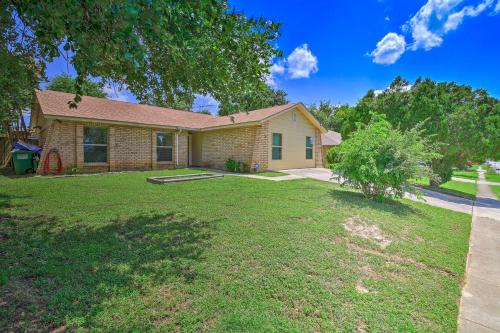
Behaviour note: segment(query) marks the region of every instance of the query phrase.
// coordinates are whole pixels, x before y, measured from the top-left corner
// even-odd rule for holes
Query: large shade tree
[[[263,81],[260,88],[230,96],[229,95],[222,98],[219,105],[219,115],[223,116],[232,114],[238,112],[242,112],[265,108],[277,105],[288,104],[287,93],[283,90],[276,90],[267,86]]]
[[[345,104],[339,105],[335,105],[328,101],[320,101],[319,104],[312,104],[308,106],[308,107],[311,112],[324,128],[331,130],[337,130],[338,126],[336,122],[338,118],[334,115],[339,112],[341,113],[345,111],[343,110],[349,109],[349,105]]]
[[[32,92],[45,77],[45,64],[60,56],[65,56],[76,72],[76,95],[71,105],[76,107],[81,98],[84,80],[90,77],[97,78],[103,82],[126,86],[140,101],[154,101],[158,104],[170,105],[195,94],[210,95],[219,100],[232,96],[241,96],[250,91],[258,92],[266,88],[264,83],[272,58],[281,56],[274,43],[279,33],[279,24],[262,18],[253,19],[237,12],[223,0],[181,1],[88,0],[84,1],[69,0],[64,2],[20,0],[0,2],[0,80],[1,88],[0,103],[3,125],[8,124],[22,109],[30,106]]]
[[[428,78],[424,79],[418,78],[413,84],[398,76],[386,90],[378,94],[370,90],[358,103],[355,107],[345,109],[335,114],[335,121],[344,138],[356,130],[358,123],[368,124],[372,118],[373,113],[383,114],[392,125],[403,130],[408,130],[412,128],[418,123],[423,122],[422,129],[432,138],[433,142],[440,144],[441,158],[432,160],[432,168],[440,177],[442,182],[448,180],[451,176],[451,168],[464,166],[467,161],[488,158],[500,159],[500,100],[491,96],[484,89],[473,89],[469,86],[461,85],[451,82],[438,83]]]

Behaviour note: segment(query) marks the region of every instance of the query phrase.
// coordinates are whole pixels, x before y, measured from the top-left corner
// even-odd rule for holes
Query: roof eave
[[[108,124],[121,125],[138,127],[151,128],[160,128],[177,130],[179,129],[191,131],[198,131],[201,129],[197,128],[185,127],[181,126],[167,125],[149,124],[132,122],[118,121],[109,120],[94,118],[77,117],[45,114],[44,115],[45,118],[53,120],[60,120],[82,122],[92,122]]]

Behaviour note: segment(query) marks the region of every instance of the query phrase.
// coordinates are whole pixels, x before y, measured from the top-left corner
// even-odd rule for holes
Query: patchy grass
[[[461,285],[463,280],[470,228],[470,216],[407,200],[379,203],[364,199],[359,193],[346,190],[335,184],[305,179],[285,182],[272,182],[240,177],[230,177],[156,186],[145,181],[146,177],[194,172],[190,170],[179,170],[60,178],[0,178],[0,266],[3,278],[0,284],[0,331],[97,331],[174,332],[277,331],[300,332],[306,331],[381,332],[455,331]]]
[[[458,177],[463,178],[476,180],[478,179],[478,175],[476,171],[466,171],[462,170],[460,171],[456,170],[458,171],[453,171],[453,177]]]
[[[415,184],[422,187],[430,190],[461,197],[472,200],[476,200],[477,188],[477,183],[470,183],[452,180],[440,185],[439,187],[429,185],[429,179],[425,177],[415,180]]]
[[[266,172],[260,172],[255,174],[259,176],[270,177],[277,177],[289,175],[286,173],[275,171],[264,171]]]
[[[500,186],[490,186],[491,191],[492,190],[499,200],[500,200]]]

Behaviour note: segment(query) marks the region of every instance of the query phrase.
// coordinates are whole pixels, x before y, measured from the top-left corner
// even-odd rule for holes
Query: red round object
[[[63,168],[62,165],[62,161],[61,156],[58,150],[56,149],[51,149],[48,153],[45,160],[44,165],[44,172],[47,174],[59,174],[61,173]],[[51,154],[56,154],[57,158],[57,170],[52,170],[50,167],[50,158]]]

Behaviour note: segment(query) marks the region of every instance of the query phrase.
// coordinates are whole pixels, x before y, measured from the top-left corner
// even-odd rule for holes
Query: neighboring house
[[[253,171],[257,163],[260,170],[319,167],[323,165],[321,135],[325,130],[302,103],[288,104],[220,117],[147,105],[122,102],[100,98],[84,96],[76,109],[70,109],[67,102],[73,100],[74,94],[45,90],[36,92],[36,101],[32,112],[30,130],[40,137],[39,142],[43,149],[38,173],[43,173],[43,166],[49,150],[56,148],[62,157],[63,170],[74,167],[83,172],[92,172],[126,170],[141,170],[195,166],[223,168],[226,160],[230,158],[247,163]]]
[[[337,132],[333,131],[326,131],[328,132],[322,134],[321,136],[322,144],[322,148],[323,162],[325,167],[327,167],[327,164],[326,155],[329,149],[340,144],[342,141],[341,134]]]

